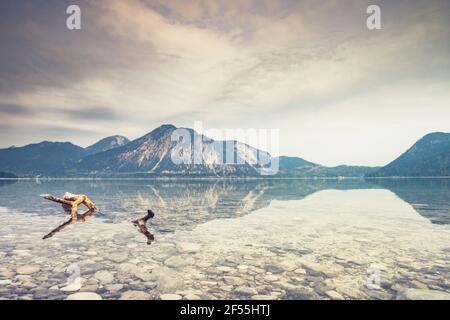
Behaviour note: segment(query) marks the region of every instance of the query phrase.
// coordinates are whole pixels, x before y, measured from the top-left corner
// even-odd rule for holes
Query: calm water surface
[[[239,299],[243,298],[270,299],[401,299],[437,298],[450,299],[450,179],[412,179],[390,180],[248,180],[244,181],[180,180],[175,181],[121,180],[83,181],[78,180],[20,181],[0,180],[0,299],[58,299],[75,298],[132,299]],[[87,194],[102,211],[84,224],[70,226],[50,239],[42,240],[42,236],[67,219],[59,205],[42,199],[39,195],[46,193],[61,195],[67,192]],[[130,221],[143,215],[150,207],[157,215],[149,224],[157,240],[148,246],[145,237],[137,232]]]

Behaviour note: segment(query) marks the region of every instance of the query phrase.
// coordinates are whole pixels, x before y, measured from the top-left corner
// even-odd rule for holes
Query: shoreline
[[[434,176],[412,177],[353,177],[348,177],[158,177],[136,178],[104,177],[28,177],[6,178],[0,178],[0,181],[11,181],[21,180],[25,181],[36,180],[44,180],[48,181],[57,180],[78,180],[82,181],[84,180],[88,181],[99,180],[135,180],[139,181],[154,180],[171,181],[169,180],[180,181],[187,180],[198,181],[196,180],[205,181],[225,181],[229,180],[231,181],[235,180],[240,181],[269,180],[370,180],[393,180],[416,179],[450,179],[450,176]]]

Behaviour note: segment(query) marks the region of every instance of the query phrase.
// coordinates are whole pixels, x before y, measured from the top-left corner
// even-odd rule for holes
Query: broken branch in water
[[[47,239],[51,237],[56,233],[62,230],[71,224],[82,223],[86,222],[94,213],[99,211],[95,205],[87,196],[83,195],[74,195],[70,193],[65,193],[64,198],[60,198],[52,195],[42,195],[45,199],[56,202],[62,204],[63,208],[66,213],[70,213],[71,216],[70,219],[59,226],[43,237],[43,239]],[[84,204],[88,209],[86,212],[80,215],[78,213],[78,204]]]
[[[152,241],[154,241],[154,235],[150,233],[148,229],[146,224],[149,219],[153,218],[155,214],[152,210],[147,210],[147,215],[139,219],[132,221],[133,225],[137,227],[139,232],[143,234],[147,237],[147,244],[151,244]]]
[[[53,195],[42,195],[45,199],[59,203],[62,205],[65,212],[71,215],[70,219],[60,225],[42,238],[47,239],[64,229],[71,224],[82,223],[86,222],[94,213],[99,211],[93,202],[85,195],[74,195],[67,192],[62,199]],[[147,237],[147,244],[151,244],[154,239],[154,235],[147,229],[147,221],[155,216],[154,212],[151,210],[147,210],[147,215],[139,219],[132,221],[133,225],[137,227],[139,232],[143,234]],[[78,213],[78,204],[84,204],[88,209],[86,212],[80,215]]]
[[[89,210],[84,213],[80,215],[77,215],[77,219],[73,219],[72,217],[67,221],[62,224],[43,237],[43,239],[47,239],[51,237],[56,233],[62,230],[68,226],[72,224],[80,224],[86,222],[94,213],[94,211],[90,210]]]

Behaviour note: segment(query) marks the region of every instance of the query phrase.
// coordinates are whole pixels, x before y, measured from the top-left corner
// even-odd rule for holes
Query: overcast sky
[[[17,146],[44,140],[67,141],[86,146],[107,135],[119,134],[134,139],[165,123],[192,128],[195,121],[202,121],[205,129],[257,128],[280,129],[280,154],[295,156],[326,165],[350,164],[365,165],[384,165],[396,157],[422,136],[433,131],[450,131],[450,0],[411,1],[369,1],[382,7],[382,30],[367,30],[366,23],[368,2],[360,0],[319,1],[315,0],[238,0],[184,0],[24,1],[2,0],[0,4],[0,147]],[[71,31],[66,28],[66,6],[77,3],[82,9],[82,30]]]

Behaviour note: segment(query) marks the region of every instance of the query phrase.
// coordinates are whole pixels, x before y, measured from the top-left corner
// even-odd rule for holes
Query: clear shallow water
[[[413,179],[397,180],[333,180],[147,181],[138,180],[94,181],[59,180],[53,181],[0,181],[0,297],[10,299],[64,299],[78,292],[93,292],[105,299],[135,298],[156,299],[162,298],[209,299],[221,298],[314,299],[382,299],[434,297],[448,298],[450,294],[450,180]],[[62,195],[65,191],[88,194],[103,211],[82,225],[72,225],[48,240],[41,237],[65,220],[60,206],[38,197],[44,193]],[[130,221],[145,214],[150,207],[157,215],[149,224],[157,240],[147,247],[145,237],[134,229]],[[81,288],[73,285],[73,268],[80,271]]]

